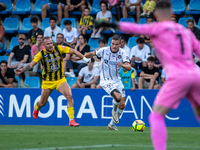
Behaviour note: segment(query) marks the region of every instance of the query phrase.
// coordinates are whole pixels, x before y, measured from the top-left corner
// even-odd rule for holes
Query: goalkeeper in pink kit
[[[185,96],[190,103],[193,109],[197,119],[200,124],[200,73],[193,60],[193,52],[200,57],[200,45],[194,34],[188,29],[177,23],[170,21],[170,17],[172,13],[171,6],[169,2],[165,1],[161,1],[156,4],[155,16],[159,22],[148,25],[139,25],[131,23],[127,23],[123,22],[116,24],[104,22],[96,22],[95,26],[119,27],[120,31],[135,34],[141,34],[149,36],[152,40],[156,50],[156,53],[164,69],[165,68],[168,79],[164,84],[160,90],[154,102],[153,108],[153,112],[149,116],[149,121],[151,128],[151,137],[153,145],[155,150],[166,150],[167,136],[167,132],[166,125],[164,120],[166,115],[172,108],[175,109],[178,107],[181,101]]]

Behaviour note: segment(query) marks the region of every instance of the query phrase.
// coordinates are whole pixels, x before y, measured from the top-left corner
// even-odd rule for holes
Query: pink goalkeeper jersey
[[[153,43],[155,47],[156,53],[161,63],[165,69],[168,77],[173,77],[183,75],[181,76],[192,74],[199,74],[199,71],[195,65],[193,58],[193,52],[200,57],[200,46],[199,42],[194,35],[189,29],[185,28],[181,25],[173,22],[171,21],[163,21],[165,22],[155,23],[148,25],[147,24],[143,25],[134,24],[132,23],[120,22],[120,30],[124,32],[135,34],[142,34],[151,37]]]

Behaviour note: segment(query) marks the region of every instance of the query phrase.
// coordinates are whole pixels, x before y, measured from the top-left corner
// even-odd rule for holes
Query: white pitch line
[[[56,150],[71,149],[78,149],[91,148],[95,148],[110,147],[141,147],[152,148],[152,145],[131,145],[115,144],[107,144],[105,145],[98,145],[82,146],[76,146],[60,147],[54,147],[38,148],[22,149],[14,149],[17,150],[53,150],[58,149]],[[194,149],[200,149],[200,146],[166,146],[169,148],[173,148],[171,149],[176,148],[189,149],[193,148]]]

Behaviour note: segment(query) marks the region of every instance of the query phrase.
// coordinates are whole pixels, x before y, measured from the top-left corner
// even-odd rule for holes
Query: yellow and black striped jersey
[[[57,46],[53,46],[53,51],[49,52],[44,49],[39,52],[38,53],[33,60],[34,62],[39,63],[37,62],[41,61],[43,68],[42,75],[42,79],[45,81],[54,81],[62,79],[64,76],[63,58],[62,54],[64,53],[68,54],[70,50],[70,47],[59,45]]]

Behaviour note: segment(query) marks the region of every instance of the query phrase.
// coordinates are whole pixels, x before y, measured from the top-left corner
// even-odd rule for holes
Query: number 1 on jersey
[[[180,39],[181,49],[181,53],[184,54],[184,48],[182,36],[181,34],[177,34],[176,37]]]

